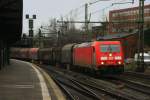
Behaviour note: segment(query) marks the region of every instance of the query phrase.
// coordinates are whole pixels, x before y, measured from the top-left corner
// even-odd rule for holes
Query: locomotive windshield
[[[100,48],[101,52],[120,52],[120,45],[101,45]]]

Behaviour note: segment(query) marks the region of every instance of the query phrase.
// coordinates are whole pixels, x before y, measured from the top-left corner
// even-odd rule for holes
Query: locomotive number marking
[[[108,57],[108,60],[113,60],[115,58],[113,57]]]

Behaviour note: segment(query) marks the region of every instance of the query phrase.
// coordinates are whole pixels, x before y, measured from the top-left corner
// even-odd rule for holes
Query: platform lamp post
[[[34,29],[33,23],[34,25],[34,19],[36,19],[36,15],[32,15],[32,18],[29,17],[29,14],[26,14],[26,19],[28,19],[29,23],[28,21],[29,25],[29,37],[31,41],[30,44],[31,42],[31,46],[33,46],[33,41],[34,33],[33,29]]]

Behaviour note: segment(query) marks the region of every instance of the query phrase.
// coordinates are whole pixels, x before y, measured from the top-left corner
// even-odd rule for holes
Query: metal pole
[[[10,48],[8,44],[7,47],[7,64],[10,65]]]
[[[88,32],[88,22],[87,24],[88,20],[88,4],[86,2],[85,7],[85,31]]]
[[[2,67],[2,51],[1,53],[2,47],[2,40],[0,40],[0,71]]]
[[[39,48],[41,48],[41,29],[39,29]]]
[[[33,29],[33,19],[29,19],[29,37],[31,38],[30,41],[32,48],[33,46],[33,38],[34,34]]]
[[[142,64],[141,68],[142,66],[142,70],[143,72],[145,68],[144,59],[144,0],[141,0],[141,49],[142,55],[141,60],[142,61],[141,64],[142,62],[141,66]]]
[[[138,71],[143,72],[145,68],[144,59],[144,0],[139,0],[139,40],[138,44],[139,42],[138,46],[139,44],[138,50],[139,48],[138,53],[138,58],[140,61],[138,65]]]

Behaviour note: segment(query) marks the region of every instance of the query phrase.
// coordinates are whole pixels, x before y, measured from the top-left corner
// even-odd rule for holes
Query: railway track
[[[150,95],[150,85],[144,84],[140,82],[136,82],[132,80],[125,79],[117,76],[118,77],[114,76],[112,77],[111,77],[108,79],[103,79],[105,80],[115,84],[122,85],[131,89],[141,92],[145,94]]]
[[[116,83],[124,84],[125,86],[135,90],[138,91],[139,91],[146,94],[150,95],[150,76],[149,75],[141,74],[143,73],[129,72],[125,72],[125,73],[119,76],[114,75],[116,76],[109,76],[108,82],[109,81]],[[111,77],[112,80],[110,80]]]
[[[119,100],[149,100],[150,98],[148,88],[147,91],[141,89],[139,90],[137,89],[139,86],[140,85],[135,86],[135,84],[125,85],[124,85],[123,81],[122,84],[116,84],[116,82],[111,82],[107,80],[96,79],[91,77],[87,76],[77,73],[64,70],[57,68],[49,67],[45,66],[47,67],[44,67],[53,78],[56,82],[65,92],[71,100],[75,100],[80,99],[78,100],[83,100],[83,97],[90,99],[99,100]],[[130,87],[135,87],[137,88],[135,89]],[[82,97],[81,95],[82,93]]]
[[[135,77],[143,79],[150,80],[150,75],[142,74],[144,73],[132,72],[125,72],[124,75],[128,76]]]
[[[64,92],[69,100],[82,100],[82,99],[84,100],[89,99],[93,99],[89,97],[86,97],[87,94],[85,95],[84,91],[80,89],[74,85],[69,82],[68,83],[64,82],[61,81],[63,80],[58,79],[55,77],[53,77],[53,78],[56,83],[57,85],[58,83],[58,87],[59,85]]]
[[[49,73],[57,84],[60,86],[67,95],[68,98],[72,100],[88,100],[86,99],[95,100],[114,100],[112,99],[116,100],[115,99],[107,96],[106,98],[105,95],[101,94],[102,93],[97,92],[86,86],[85,86],[73,78],[69,77],[67,77],[59,73],[58,71],[50,70]]]

